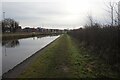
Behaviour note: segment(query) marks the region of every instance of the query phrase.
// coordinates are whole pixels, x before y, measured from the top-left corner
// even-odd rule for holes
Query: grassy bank
[[[80,47],[76,44],[80,44],[68,35],[66,34],[64,35],[63,35],[53,43],[42,51],[40,56],[37,57],[28,68],[21,73],[18,77],[21,78],[101,78],[105,77],[112,78],[117,78],[119,77],[117,73],[117,72],[111,70],[109,65],[106,64],[101,60],[95,56],[94,55],[90,55],[88,51],[85,50],[82,46]]]
[[[2,34],[2,40],[17,39],[24,38],[25,38],[37,36],[43,36],[50,35],[54,35],[51,33],[34,33],[30,32],[32,33],[6,33]]]

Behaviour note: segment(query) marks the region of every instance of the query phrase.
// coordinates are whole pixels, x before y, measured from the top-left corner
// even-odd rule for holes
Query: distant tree
[[[87,23],[90,23],[85,25],[88,25],[85,27],[89,27],[88,26],[91,27],[92,27],[94,23],[93,18],[94,17],[90,14],[89,13],[87,17],[89,22]]]
[[[116,19],[114,20],[115,22],[115,24],[120,25],[120,12],[119,14],[120,8],[120,1],[116,3],[115,2],[114,10],[116,15]]]
[[[5,18],[7,19],[2,20],[2,31],[3,33],[8,31],[11,32],[16,32],[16,31],[19,27],[19,23],[13,19],[9,18]]]
[[[116,21],[115,19],[114,21],[114,15],[115,7],[115,3],[114,2],[110,2],[105,6],[109,9],[105,11],[109,12],[107,13],[110,13],[111,22],[111,26],[113,26],[115,20]]]
[[[100,28],[102,26],[98,23],[95,23],[93,26],[93,27]]]

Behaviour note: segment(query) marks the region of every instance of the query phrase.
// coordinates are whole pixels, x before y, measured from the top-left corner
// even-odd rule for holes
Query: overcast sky
[[[90,14],[92,15],[95,22],[106,23],[107,23],[111,20],[109,20],[110,16],[109,15],[106,11],[107,9],[106,4],[111,1],[117,2],[120,0],[25,0],[11,0],[11,3],[10,0],[3,0],[2,3],[2,11],[5,12],[5,17],[8,18],[12,18],[18,21],[21,26],[23,27],[27,26],[34,27],[54,28],[58,28],[62,29],[67,28],[73,29],[71,28],[77,28],[86,24],[87,22],[87,18],[88,14]]]

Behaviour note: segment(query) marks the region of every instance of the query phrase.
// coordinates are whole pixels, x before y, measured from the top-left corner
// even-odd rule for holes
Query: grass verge
[[[66,34],[63,35],[53,43],[45,49],[44,50],[41,55],[37,57],[27,69],[20,74],[19,78],[107,78],[118,78],[118,76],[114,71],[110,70],[109,65],[105,64],[98,58],[93,55],[89,54],[89,51],[85,50],[83,47],[79,47],[77,41],[76,41],[68,35]]]

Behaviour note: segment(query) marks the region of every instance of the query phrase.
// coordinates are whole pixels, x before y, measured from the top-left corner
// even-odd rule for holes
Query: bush
[[[106,61],[107,63],[113,65],[111,64],[116,64],[120,63],[120,41],[119,43],[120,39],[120,26],[106,26],[102,28],[96,25],[92,26],[94,27],[89,27],[73,30],[69,31],[68,34],[69,34],[76,39],[81,43],[84,43],[84,47],[88,49],[93,53],[98,56],[102,59]]]

